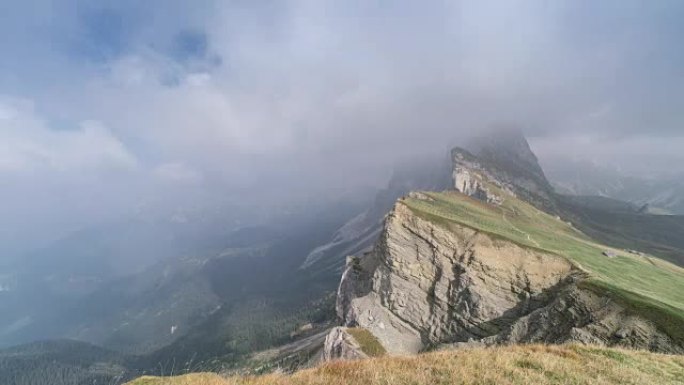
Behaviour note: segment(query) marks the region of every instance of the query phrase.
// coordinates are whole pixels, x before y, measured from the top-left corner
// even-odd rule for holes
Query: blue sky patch
[[[105,8],[85,9],[80,16],[80,25],[79,34],[76,38],[73,47],[75,52],[93,61],[106,61],[121,55],[129,48],[131,38],[136,28],[135,18],[130,17],[117,10]]]
[[[182,62],[205,59],[208,54],[208,39],[206,33],[201,31],[189,30],[185,30],[178,33],[174,38],[171,52],[171,56],[178,61]]]

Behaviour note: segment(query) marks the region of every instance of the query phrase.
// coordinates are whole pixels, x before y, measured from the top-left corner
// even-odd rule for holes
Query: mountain
[[[65,313],[72,313],[70,335],[126,354],[126,373],[177,373],[206,370],[228,373],[264,373],[276,370],[290,371],[316,365],[322,360],[420,352],[433,349],[521,343],[554,343],[573,342],[647,349],[667,353],[684,353],[684,270],[657,257],[682,264],[684,217],[649,215],[635,205],[610,198],[561,195],[555,191],[521,133],[512,131],[477,140],[451,151],[448,157],[413,163],[398,169],[387,186],[364,211],[355,206],[324,207],[225,234],[223,247],[213,252],[165,259],[144,270],[111,281],[82,295]]]
[[[577,342],[604,345],[615,345],[680,354],[684,351],[684,269],[640,252],[619,249],[601,244],[561,218],[568,216],[596,221],[582,227],[592,229],[618,215],[624,220],[638,218],[642,224],[661,222],[663,218],[631,212],[605,211],[584,206],[578,215],[575,210],[579,205],[554,192],[527,146],[514,133],[486,143],[476,150],[484,159],[458,147],[452,151],[455,192],[415,192],[397,202],[385,222],[384,228],[372,251],[362,256],[349,258],[338,290],[337,311],[344,327],[333,330],[326,341],[326,357],[358,357],[359,339],[346,331],[362,327],[390,354],[412,354],[441,347],[519,343],[558,343]],[[509,150],[500,149],[502,141],[512,142]],[[672,227],[669,234],[683,234]]]
[[[684,216],[678,215],[657,215],[645,214],[639,211],[634,212],[624,211],[614,211],[603,208],[598,209],[590,206],[585,203],[579,203],[571,196],[559,196],[559,203],[565,220],[570,222],[584,233],[597,240],[614,247],[652,254],[658,257],[672,262],[680,266],[684,266]]]
[[[269,227],[259,226],[240,229],[225,238],[230,246],[212,254],[175,258],[162,261],[135,275],[124,277],[93,293],[77,304],[75,311],[81,319],[72,321],[70,336],[124,352],[148,356],[152,366],[159,362],[183,356],[209,357],[240,354],[268,347],[276,341],[281,344],[297,326],[311,322],[304,319],[311,312],[302,309],[323,297],[335,288],[335,279],[327,277],[316,277],[301,273],[298,268],[307,252],[322,242],[349,217],[350,207],[343,205],[338,207],[327,206],[319,211],[314,209],[304,217],[282,219],[271,223]],[[269,333],[257,342],[250,333]],[[261,314],[259,321],[251,318],[251,314]],[[211,341],[217,349],[210,349],[206,341]],[[301,290],[304,285],[310,290]]]
[[[2,267],[0,271],[0,327],[0,347],[52,338],[78,338],[73,326],[89,316],[87,305],[93,297],[131,277],[145,275],[169,261],[195,256],[202,257],[219,253],[233,244],[242,227],[233,221],[238,219],[234,214],[221,219],[203,215],[192,216],[187,213],[184,217],[164,218],[139,217],[104,224],[83,229],[41,247]]]
[[[657,257],[680,261],[681,216],[648,215],[631,203],[603,197],[568,196],[556,193],[521,133],[513,131],[479,140],[451,151],[447,171],[442,161],[404,175],[405,184],[396,174],[389,186],[401,186],[379,194],[374,206],[336,231],[331,240],[316,248],[296,271],[313,276],[336,270],[346,251],[358,248],[360,255],[347,257],[335,300],[338,327],[327,318],[281,346],[247,356],[237,367],[249,373],[263,373],[279,368],[289,371],[314,366],[323,361],[413,354],[438,349],[478,349],[484,346],[538,343],[550,344],[575,343],[633,348],[684,355],[684,269]],[[419,185],[435,186],[437,191],[405,192]],[[394,195],[403,192],[386,215],[380,215]],[[621,245],[629,238],[634,246],[627,249]],[[650,226],[638,236],[633,236],[641,226]],[[189,381],[194,377],[182,377],[178,381]],[[370,247],[364,245],[372,239],[376,239]]]
[[[600,196],[629,202],[638,207],[649,206],[654,214],[684,214],[684,175],[666,176],[653,175],[646,177],[641,177],[625,175],[618,170],[585,161],[575,161],[567,160],[562,162],[550,162],[547,166],[547,173],[549,178],[558,192],[569,195]]]
[[[327,204],[319,207],[309,206],[306,211],[295,211],[272,217],[267,226],[242,227],[235,230],[216,229],[208,233],[225,232],[211,248],[184,246],[196,251],[195,255],[168,256],[138,272],[110,279],[68,301],[61,298],[40,314],[45,317],[27,319],[25,324],[17,324],[11,335],[29,339],[33,328],[49,331],[37,338],[70,338],[96,345],[127,358],[124,363],[116,362],[129,373],[167,373],[171,370],[180,371],[232,367],[245,360],[251,353],[290,342],[307,335],[309,326],[315,331],[334,319],[334,302],[331,294],[336,287],[337,273],[313,276],[299,269],[308,252],[328,239],[331,234],[360,209],[354,204]],[[19,306],[26,293],[20,290],[14,291],[13,281],[7,280],[9,291],[0,293],[0,306],[16,309],[7,301],[14,298]],[[26,377],[43,374],[42,355],[26,354],[22,360],[36,371],[27,369]],[[44,341],[55,345],[53,351],[61,350],[66,358],[80,346]],[[120,383],[116,376],[109,376],[106,384]],[[20,314],[9,312],[0,315],[9,319]],[[34,303],[25,304],[27,309],[37,308]],[[306,325],[302,333],[294,332]],[[11,352],[14,347],[0,352]]]
[[[610,174],[598,179],[612,186],[598,189],[584,187],[570,190],[585,193],[596,192],[599,196],[556,194],[556,199],[563,217],[571,222],[583,232],[600,241],[617,247],[651,253],[684,267],[684,215],[664,215],[678,212],[680,199],[684,196],[684,189],[680,189],[681,180],[657,182],[632,178],[618,178],[617,182],[614,175],[602,169],[600,175]],[[586,179],[581,175],[577,175],[579,183],[591,183],[591,177]],[[567,188],[560,191],[568,192]]]
[[[433,191],[440,191],[453,188],[454,178],[453,158],[460,153],[467,158],[475,155],[463,149],[456,148],[447,156],[429,157],[421,159],[414,159],[397,166],[387,186],[377,193],[371,206],[340,227],[329,241],[311,250],[301,268],[308,271],[327,270],[342,272],[346,256],[361,253],[370,249],[380,233],[384,219],[396,200],[412,191],[424,190]],[[496,165],[504,164],[515,172],[518,179],[509,181],[511,186],[544,185],[543,200],[550,201],[553,189],[546,180],[536,157],[532,152],[526,140],[520,131],[506,130],[496,135],[481,135],[467,142],[468,149],[480,159]],[[524,177],[530,181],[523,181]]]
[[[573,224],[576,228],[595,239],[610,246],[650,253],[684,267],[684,216],[672,215],[651,215],[640,206],[607,197],[566,195],[558,193],[549,182],[521,132],[513,130],[488,134],[468,146],[469,151],[457,147],[451,152],[454,163],[454,182],[456,188],[470,195],[477,194],[477,181],[470,178],[469,173],[473,172],[507,192],[545,212],[560,217]]]
[[[657,258],[640,256],[599,244],[564,222],[535,208],[493,185],[487,185],[491,194],[500,194],[502,201],[499,205],[484,204],[459,192],[437,193],[415,193],[396,204],[373,251],[360,258],[350,258],[340,285],[337,304],[338,314],[346,327],[361,327],[372,333],[391,354],[414,354],[422,351],[455,344],[548,343],[578,342],[605,345],[616,345],[673,353],[684,353],[684,282],[684,270]]]

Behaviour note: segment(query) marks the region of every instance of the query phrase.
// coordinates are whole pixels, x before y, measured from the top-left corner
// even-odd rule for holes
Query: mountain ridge
[[[446,344],[554,343],[576,342],[606,345],[617,345],[675,353],[684,353],[684,297],[671,296],[667,286],[634,285],[641,268],[654,284],[661,280],[684,287],[684,269],[632,252],[598,244],[561,217],[567,215],[568,205],[552,189],[524,138],[514,132],[501,140],[485,142],[478,151],[486,157],[484,161],[461,147],[452,150],[454,193],[414,192],[398,201],[387,218],[380,238],[371,252],[349,259],[338,290],[337,312],[344,327],[359,327],[370,331],[391,354],[412,354]],[[347,348],[331,347],[349,357],[353,356],[354,337],[334,338]],[[514,141],[514,151],[495,152],[503,141]],[[536,165],[529,170],[519,164]],[[340,336],[344,328],[332,331]]]

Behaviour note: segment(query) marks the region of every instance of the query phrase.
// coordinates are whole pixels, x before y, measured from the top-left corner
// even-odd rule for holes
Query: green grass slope
[[[457,192],[425,193],[429,199],[406,198],[402,201],[419,216],[445,226],[456,223],[511,241],[526,247],[541,249],[564,257],[589,274],[590,278],[583,283],[585,287],[611,296],[656,323],[674,339],[684,342],[684,269],[663,260],[646,255],[638,255],[599,244],[560,219],[549,215],[518,199],[508,196],[500,206],[488,205]],[[615,255],[611,257],[603,255],[604,250]]]
[[[600,348],[572,345],[560,346],[520,345],[431,353],[410,357],[384,357],[367,360],[328,363],[313,369],[303,370],[291,375],[274,375],[251,377],[233,377],[223,378],[214,374],[195,374],[170,378],[144,377],[133,381],[128,385],[389,385],[528,385],[672,385],[684,383],[684,357],[615,349]]]
[[[370,357],[377,357],[386,354],[386,350],[373,334],[367,330],[363,328],[348,328],[347,332],[352,335],[357,342],[360,346],[362,351]]]
[[[586,234],[601,242],[623,248],[642,250],[675,263],[684,267],[684,215],[651,215],[625,211],[614,211],[601,207],[578,204],[578,197],[558,196],[559,205],[564,215]]]

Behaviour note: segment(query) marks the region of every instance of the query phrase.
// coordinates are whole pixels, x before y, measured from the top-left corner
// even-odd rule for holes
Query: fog
[[[397,161],[447,150],[447,146],[494,124],[516,125],[526,133],[543,164],[581,158],[614,166],[634,175],[684,172],[684,51],[682,47],[684,3],[677,1],[564,1],[544,2],[478,1],[120,1],[107,4],[73,0],[31,0],[22,2],[4,1],[0,9],[0,240],[2,256],[16,255],[86,226],[150,212],[172,215],[178,211],[234,204],[274,207],[355,197],[385,183]]]

